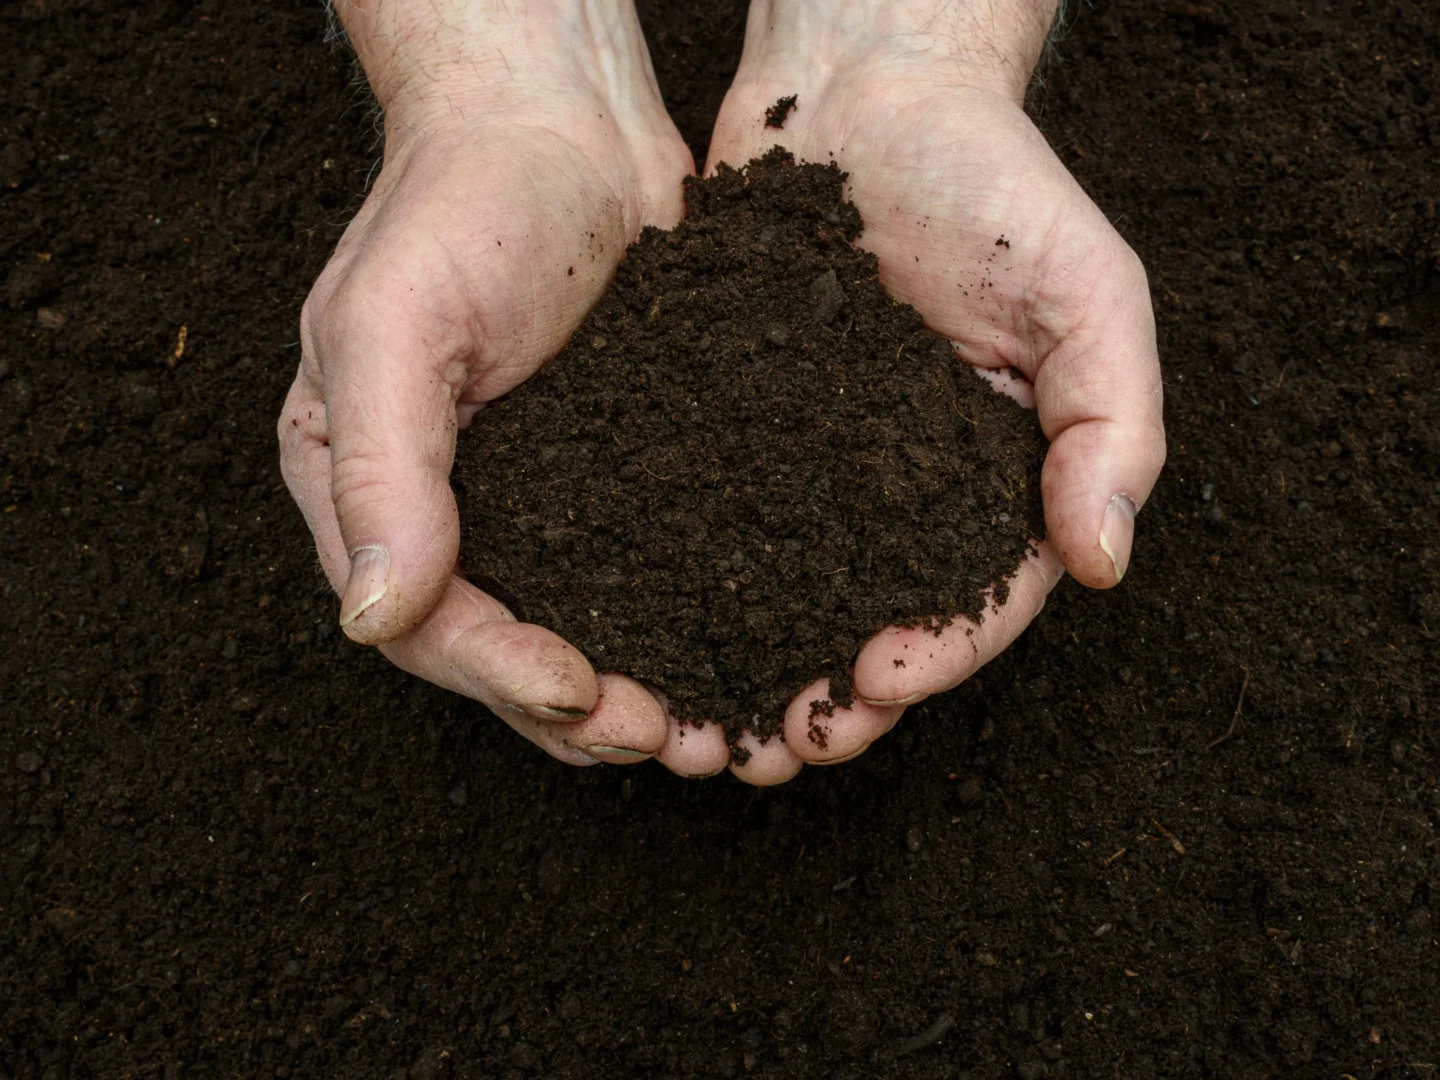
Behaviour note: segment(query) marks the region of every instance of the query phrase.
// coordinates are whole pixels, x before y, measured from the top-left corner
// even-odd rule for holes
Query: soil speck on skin
[[[780,98],[771,106],[766,109],[765,118],[765,125],[770,128],[782,130],[787,119],[797,105],[797,95],[788,95]]]
[[[456,467],[464,565],[527,620],[546,626],[582,649],[597,669],[624,671],[660,686],[680,719],[721,722],[733,742],[746,728],[765,738],[778,730],[786,703],[811,680],[830,677],[829,699],[814,703],[812,716],[854,702],[846,670],[863,641],[886,625],[926,625],[937,631],[953,616],[982,617],[988,590],[1003,604],[1009,577],[1045,532],[1038,482],[1046,445],[1034,415],[991,389],[908,307],[889,298],[878,283],[875,257],[851,245],[864,226],[842,194],[843,175],[835,165],[800,165],[778,147],[740,172],[722,165],[714,178],[687,182],[687,217],[674,231],[646,230],[622,263],[613,286],[561,354],[529,382],[481,412],[459,445]]]

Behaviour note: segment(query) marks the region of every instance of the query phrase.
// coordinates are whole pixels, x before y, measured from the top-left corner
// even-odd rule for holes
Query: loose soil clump
[[[1044,531],[1038,476],[1047,444],[1033,415],[992,389],[910,308],[884,293],[874,256],[853,246],[863,227],[835,165],[798,164],[779,147],[746,167],[687,182],[687,217],[674,231],[647,230],[627,254],[613,286],[561,354],[531,381],[480,413],[460,447],[455,472],[462,516],[462,555],[469,574],[527,620],[549,627],[583,650],[598,669],[626,671],[660,686],[681,719],[722,722],[733,741],[746,728],[763,737],[777,731],[786,702],[812,679],[828,674],[833,703],[852,702],[847,669],[864,640],[886,625],[946,624],[955,616],[981,617],[990,589],[1003,602],[1006,582]]]
[[[766,110],[765,117],[766,126],[775,129],[783,129],[786,120],[797,103],[797,95],[788,95],[780,98]]]

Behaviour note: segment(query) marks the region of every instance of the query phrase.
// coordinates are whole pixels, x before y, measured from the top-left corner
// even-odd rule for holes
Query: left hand
[[[962,682],[1011,643],[1041,610],[1048,594],[1066,570],[1088,587],[1109,588],[1120,582],[1130,562],[1134,516],[1150,493],[1165,459],[1161,386],[1149,289],[1140,260],[1078,185],[1023,111],[1024,90],[1054,15],[1054,0],[993,0],[989,3],[850,0],[818,5],[802,0],[755,0],[751,7],[744,58],[716,125],[707,172],[723,160],[737,167],[779,143],[803,161],[836,161],[849,175],[849,194],[866,222],[860,244],[878,255],[882,283],[893,296],[912,305],[964,358],[1037,412],[1050,446],[1041,478],[1048,537],[1012,579],[1007,604],[991,608],[980,624],[958,619],[937,637],[922,629],[887,628],[865,644],[855,663],[856,708],[834,712],[823,750],[808,737],[811,700],[828,692],[822,680],[798,694],[786,714],[786,740],[773,739],[731,770],[752,784],[782,783],[806,764],[833,763],[856,756],[894,725],[905,706]],[[793,93],[799,101],[781,131],[764,126],[765,108]],[[925,648],[904,650],[923,637]]]
[[[385,114],[386,146],[379,177],[301,310],[301,363],[278,425],[282,473],[315,538],[322,566],[340,596],[339,622],[351,639],[374,645],[403,670],[485,704],[512,728],[560,760],[576,764],[635,763],[660,753],[672,731],[656,701],[632,678],[593,670],[583,653],[543,626],[524,623],[456,571],[460,526],[449,478],[458,432],[483,404],[521,384],[558,351],[606,288],[626,247],[646,225],[672,226],[683,213],[682,182],[694,163],[660,102],[631,0],[560,0],[531,8],[498,0],[335,1]],[[664,761],[699,775],[724,768],[729,752],[700,756],[678,739]]]

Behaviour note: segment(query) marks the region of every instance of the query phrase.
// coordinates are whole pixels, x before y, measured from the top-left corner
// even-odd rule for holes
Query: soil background
[[[0,9],[0,274],[0,1076],[44,1080],[99,1077],[967,1077],[1433,1077],[1440,1061],[1438,632],[1440,628],[1440,261],[1436,174],[1440,13],[1422,0],[1098,0],[1080,10],[1032,103],[1046,134],[1149,265],[1166,369],[1171,462],[1141,520],[1135,566],[1122,588],[1100,595],[1066,583],[1019,644],[956,693],[925,703],[860,760],[768,791],[674,779],[658,768],[572,770],[550,761],[474,706],[406,677],[334,631],[335,606],[277,472],[273,424],[295,365],[298,306],[362,193],[377,153],[366,105],[317,5],[25,0]],[[688,138],[700,143],[739,49],[739,5],[649,2],[644,11],[660,76]],[[1243,717],[1227,733],[1248,670]]]

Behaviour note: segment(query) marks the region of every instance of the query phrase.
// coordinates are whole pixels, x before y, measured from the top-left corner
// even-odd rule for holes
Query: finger
[[[288,489],[304,517],[314,540],[323,571],[336,591],[343,589],[349,565],[330,493],[331,458],[326,433],[324,400],[313,392],[314,379],[306,372],[313,362],[303,360],[300,370],[288,393],[278,424],[281,472]]]
[[[962,356],[999,389],[1035,408],[1050,445],[1041,477],[1048,535],[1068,571],[1086,586],[1104,588],[1118,584],[1130,564],[1135,514],[1151,492],[1165,459],[1162,390],[1150,293],[1142,264],[1067,177],[1058,187],[1041,185],[1045,200],[1068,199],[1073,206],[1072,224],[1065,236],[1055,241],[1014,229],[1014,253],[1050,250],[1034,272],[1047,284],[1025,299],[977,301],[944,294],[945,277],[925,269],[947,230],[932,227],[911,244],[924,258],[917,265],[895,256],[914,238],[873,229],[870,242],[879,255],[888,288],[917,306],[932,327],[952,338]],[[1013,366],[1031,381],[1033,394],[1000,373]]]
[[[560,762],[577,767],[585,767],[601,764],[599,759],[589,755],[568,741],[566,730],[568,726],[554,721],[540,720],[523,713],[512,713],[496,712],[510,728]]]
[[[569,737],[571,730],[584,721],[600,698],[594,675],[577,651],[543,628],[515,622],[503,605],[457,576],[425,622],[408,636],[380,647],[385,656],[403,670],[482,703],[514,730],[561,762],[584,767],[600,762]]]
[[[440,602],[416,631],[382,649],[403,670],[485,703],[517,731],[560,760],[577,765],[645,760],[663,744],[667,730],[662,709],[641,686],[620,676],[597,678],[578,651],[542,627],[516,623],[504,606],[459,577],[452,577]],[[280,422],[282,471],[311,528],[327,575],[342,588],[349,565],[329,489],[331,458],[325,439],[324,404],[308,394],[304,378],[295,383]]]
[[[613,764],[631,764],[646,760],[655,755],[665,744],[668,732],[665,713],[657,701],[641,684],[626,676],[612,673],[598,676],[598,701],[588,716],[564,727],[560,733],[568,744],[599,760]]]
[[[578,704],[563,710],[523,703],[528,694],[518,695],[522,700],[510,701],[479,671],[470,647],[476,645],[476,637],[468,632],[482,622],[506,623],[522,633],[541,628],[515,623],[509,612],[495,600],[457,576],[424,624],[408,636],[380,647],[382,653],[403,670],[482,703],[518,733],[560,761],[577,767],[598,764],[599,760],[571,742],[567,733],[588,715]],[[585,701],[583,693],[571,700]]]
[[[403,669],[422,678],[485,703],[502,715],[521,712],[538,719],[573,723],[589,716],[599,700],[599,681],[584,655],[549,629],[505,618],[482,620],[478,613],[498,603],[457,577],[431,616],[414,632],[381,648],[385,655]]]
[[[829,700],[829,679],[822,679],[808,686],[792,700],[785,713],[785,745],[806,764],[838,764],[858,756],[876,739],[890,730],[904,706],[879,707],[857,698],[848,708],[835,705]],[[816,703],[824,704],[829,709],[816,709]]]
[[[648,759],[665,737],[664,719],[651,697],[632,680],[616,675],[600,676],[601,691],[594,712],[577,722],[538,718],[524,712],[502,707],[494,710],[510,727],[558,760],[571,765],[588,766],[602,761],[614,764],[634,764]],[[648,703],[635,694],[637,687]]]
[[[468,332],[427,315],[433,283],[408,279],[400,269],[373,270],[366,263],[302,319],[302,344],[312,359],[313,397],[325,399],[326,434],[331,457],[330,492],[348,564],[339,613],[340,624],[352,639],[369,645],[394,640],[416,627],[444,592],[459,549],[458,515],[449,483],[457,427],[456,402],[467,373]]]
[[[853,679],[856,692],[868,703],[886,706],[903,706],[956,686],[1010,645],[1043,608],[1046,598],[1065,572],[1053,547],[1048,542],[1040,544],[1009,581],[1007,602],[997,606],[992,600],[980,622],[957,618],[937,634],[924,627],[888,627],[865,643],[857,657]]]
[[[718,774],[730,764],[731,755],[722,726],[713,722],[698,726],[679,721],[666,708],[667,738],[655,758],[677,775],[689,778],[703,778]]]
[[[1089,307],[1084,324],[1079,325],[1045,358],[1034,378],[1036,402],[1043,429],[1051,442],[1041,477],[1047,532],[1068,571],[1087,587],[1108,588],[1121,581],[1130,563],[1136,513],[1151,492],[1166,457],[1162,410],[1163,398],[1148,287],[1140,262],[1131,255],[1108,276],[1109,289]]]
[[[599,686],[591,665],[578,650],[544,627],[516,622],[504,605],[459,577],[449,575],[441,598],[416,629],[381,650],[405,671],[485,703],[501,714],[523,712],[541,720],[574,722],[589,715],[598,700]],[[334,584],[343,581],[348,566],[342,536],[328,493],[329,453],[316,433],[323,428],[323,404],[309,400],[298,380],[283,411],[280,426],[283,474],[314,535],[323,568]]]
[[[732,755],[730,770],[740,780],[758,787],[778,785],[792,779],[801,769],[803,762],[780,737],[772,737],[763,744],[752,733],[745,731],[736,744],[741,753]],[[735,759],[746,757],[744,763]]]

